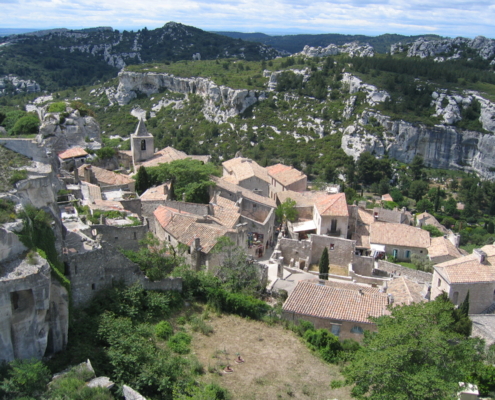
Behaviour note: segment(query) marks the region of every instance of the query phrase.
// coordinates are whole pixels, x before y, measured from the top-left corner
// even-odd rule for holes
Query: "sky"
[[[470,37],[481,35],[495,39],[495,0],[331,0],[267,0],[263,2],[259,0],[93,0],[0,0],[0,28],[33,28],[37,29],[64,28],[74,29],[99,26],[110,26],[116,29],[136,30],[145,27],[152,29],[163,26],[166,22],[173,21],[210,31],[262,32],[269,34],[328,33],[363,34],[375,36],[386,33],[413,35],[430,33],[451,37],[461,36]]]

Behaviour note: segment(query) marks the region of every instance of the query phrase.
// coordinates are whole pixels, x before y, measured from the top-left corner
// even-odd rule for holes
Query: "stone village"
[[[123,168],[116,172],[91,165],[81,131],[67,135],[56,134],[49,140],[0,138],[1,145],[32,159],[27,179],[17,182],[14,189],[0,197],[15,202],[19,209],[29,204],[47,211],[52,217],[57,249],[66,267],[66,277],[70,280],[73,307],[83,306],[101,289],[119,280],[129,284],[139,282],[144,288],[158,290],[182,290],[181,278],[173,278],[152,282],[118,248],[137,249],[140,241],[151,231],[159,240],[176,247],[183,244],[185,260],[193,269],[214,268],[220,255],[213,250],[219,237],[228,237],[258,264],[268,291],[274,294],[287,296],[283,309],[283,318],[291,321],[308,320],[317,328],[326,328],[341,339],[351,338],[361,341],[364,331],[377,329],[367,318],[387,314],[389,305],[428,301],[445,292],[457,306],[470,291],[470,316],[473,321],[473,335],[484,337],[488,344],[495,342],[495,246],[487,245],[469,255],[459,248],[459,236],[446,229],[429,213],[414,216],[406,210],[368,209],[364,203],[349,205],[339,187],[331,186],[319,191],[309,190],[306,175],[292,167],[279,164],[264,168],[252,160],[240,156],[223,162],[222,177],[213,177],[209,204],[200,204],[171,200],[171,182],[147,189],[140,197],[135,192],[135,182],[130,171],[186,158],[209,162],[209,156],[191,156],[170,147],[157,151],[144,123],[141,119],[131,137],[131,151],[119,151],[118,160]],[[22,229],[22,220],[0,226],[0,361],[9,361],[15,358],[39,358],[63,350],[68,342],[69,296],[67,291],[51,274],[47,261],[40,256],[28,261],[26,248],[15,234]],[[414,270],[384,260],[391,257],[396,260],[407,261],[414,255],[424,256],[434,263],[433,273]],[[113,219],[102,216],[96,224],[77,214],[73,201],[89,207],[91,211],[120,211],[125,217]],[[276,226],[275,209],[289,199],[295,203],[297,219]],[[328,250],[330,263],[328,279],[319,279],[318,262],[325,246]],[[444,236],[432,238],[422,225],[433,225],[442,230]],[[76,110],[71,115],[77,128],[81,118]],[[90,145],[98,144],[99,136],[95,134]]]

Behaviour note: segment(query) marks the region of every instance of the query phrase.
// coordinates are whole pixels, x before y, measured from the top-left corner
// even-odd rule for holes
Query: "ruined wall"
[[[141,211],[142,213],[141,206],[141,200],[139,199],[130,199],[128,200],[121,200],[120,202],[124,208],[124,209],[129,211],[140,216],[141,218]]]
[[[414,281],[418,283],[424,283],[431,284],[432,280],[433,274],[426,272],[415,270],[410,268],[404,267],[398,264],[391,263],[383,260],[379,260],[376,270],[385,272],[393,276],[405,276],[409,279]]]
[[[53,158],[48,154],[48,156],[45,147],[40,147],[37,142],[31,139],[5,138],[0,138],[0,143],[9,149],[25,156],[35,161],[50,164],[53,162]]]
[[[329,259],[331,265],[336,265],[347,268],[353,261],[355,249],[355,241],[334,237],[318,235],[311,235],[312,248],[311,257],[311,264],[318,264],[324,247],[328,247]]]
[[[283,238],[279,239],[278,246],[279,249],[283,258],[283,264],[287,266],[292,258],[294,261],[305,260],[311,260],[311,242],[307,241],[300,241],[292,239]]]
[[[41,359],[42,357],[64,349],[67,343],[68,331],[68,305],[69,301],[67,291],[57,282],[52,280],[50,269],[48,262],[39,256],[35,256],[34,262],[18,258],[12,262],[1,265],[3,270],[0,279],[0,361],[10,361],[16,358],[28,359],[33,358]]]
[[[160,281],[152,282],[148,278],[144,277],[141,281],[143,288],[147,290],[160,290],[167,291],[172,290],[182,292],[182,278],[178,277],[179,278],[167,278]]]
[[[91,227],[82,232],[88,236],[95,238],[92,234],[93,230],[97,230],[97,235],[102,234],[102,239],[116,247],[125,249],[138,250],[139,246],[139,241],[145,238],[145,237],[148,232],[148,224],[147,224],[136,226],[116,226],[95,224],[90,226]]]
[[[359,256],[355,255],[353,261],[352,266],[352,270],[357,274],[363,276],[372,276],[373,272],[374,265],[374,261],[373,257]]]
[[[28,250],[21,242],[16,234],[1,227],[0,228],[0,262],[5,262],[3,261],[9,260]],[[0,275],[2,272],[0,268]]]

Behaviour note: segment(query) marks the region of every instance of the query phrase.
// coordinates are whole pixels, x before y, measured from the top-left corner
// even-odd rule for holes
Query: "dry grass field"
[[[341,378],[337,366],[327,364],[311,353],[295,334],[279,326],[269,326],[263,322],[248,320],[232,315],[212,316],[208,323],[215,331],[207,337],[199,332],[193,333],[192,351],[205,368],[205,374],[200,379],[206,383],[214,382],[228,389],[235,399],[309,399],[320,400],[333,399],[346,400],[351,399],[349,388],[330,389],[331,380]],[[245,362],[238,365],[233,361],[240,354]],[[235,372],[229,373],[223,372],[226,365],[230,365]]]

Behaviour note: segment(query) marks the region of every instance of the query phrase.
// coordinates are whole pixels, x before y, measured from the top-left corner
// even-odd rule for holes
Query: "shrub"
[[[28,175],[27,171],[25,170],[14,170],[9,180],[10,184],[14,185],[16,183],[19,181],[26,179],[27,179]]]
[[[319,354],[325,361],[333,363],[338,361],[339,354],[342,350],[342,346],[337,337],[325,329],[319,329],[317,330],[307,330],[303,336],[309,348],[313,350],[318,352]]]
[[[168,344],[169,348],[173,351],[179,354],[187,354],[190,350],[189,345],[192,339],[191,335],[184,332],[178,332],[169,339]]]
[[[167,321],[160,321],[155,327],[155,335],[160,338],[165,340],[169,338],[173,333],[173,328],[169,322]]]
[[[190,321],[191,327],[194,332],[198,332],[198,331],[207,336],[210,335],[214,331],[212,326],[206,323],[203,318],[197,316],[193,316]]]
[[[37,116],[33,114],[29,114],[22,117],[17,120],[11,131],[12,136],[13,135],[30,134],[37,133],[40,122]]]
[[[235,314],[245,317],[249,317],[255,319],[261,319],[271,308],[269,305],[262,301],[251,296],[238,293],[230,293],[222,289],[207,288],[207,293],[208,303],[218,310]]]
[[[0,384],[0,389],[5,394],[4,399],[17,399],[24,396],[36,396],[45,391],[51,376],[49,369],[40,361],[36,360],[23,360],[17,359],[8,364],[7,377]]]
[[[66,103],[62,101],[63,102],[57,102],[50,104],[48,108],[48,112],[55,113],[60,113],[65,112],[66,108]]]

